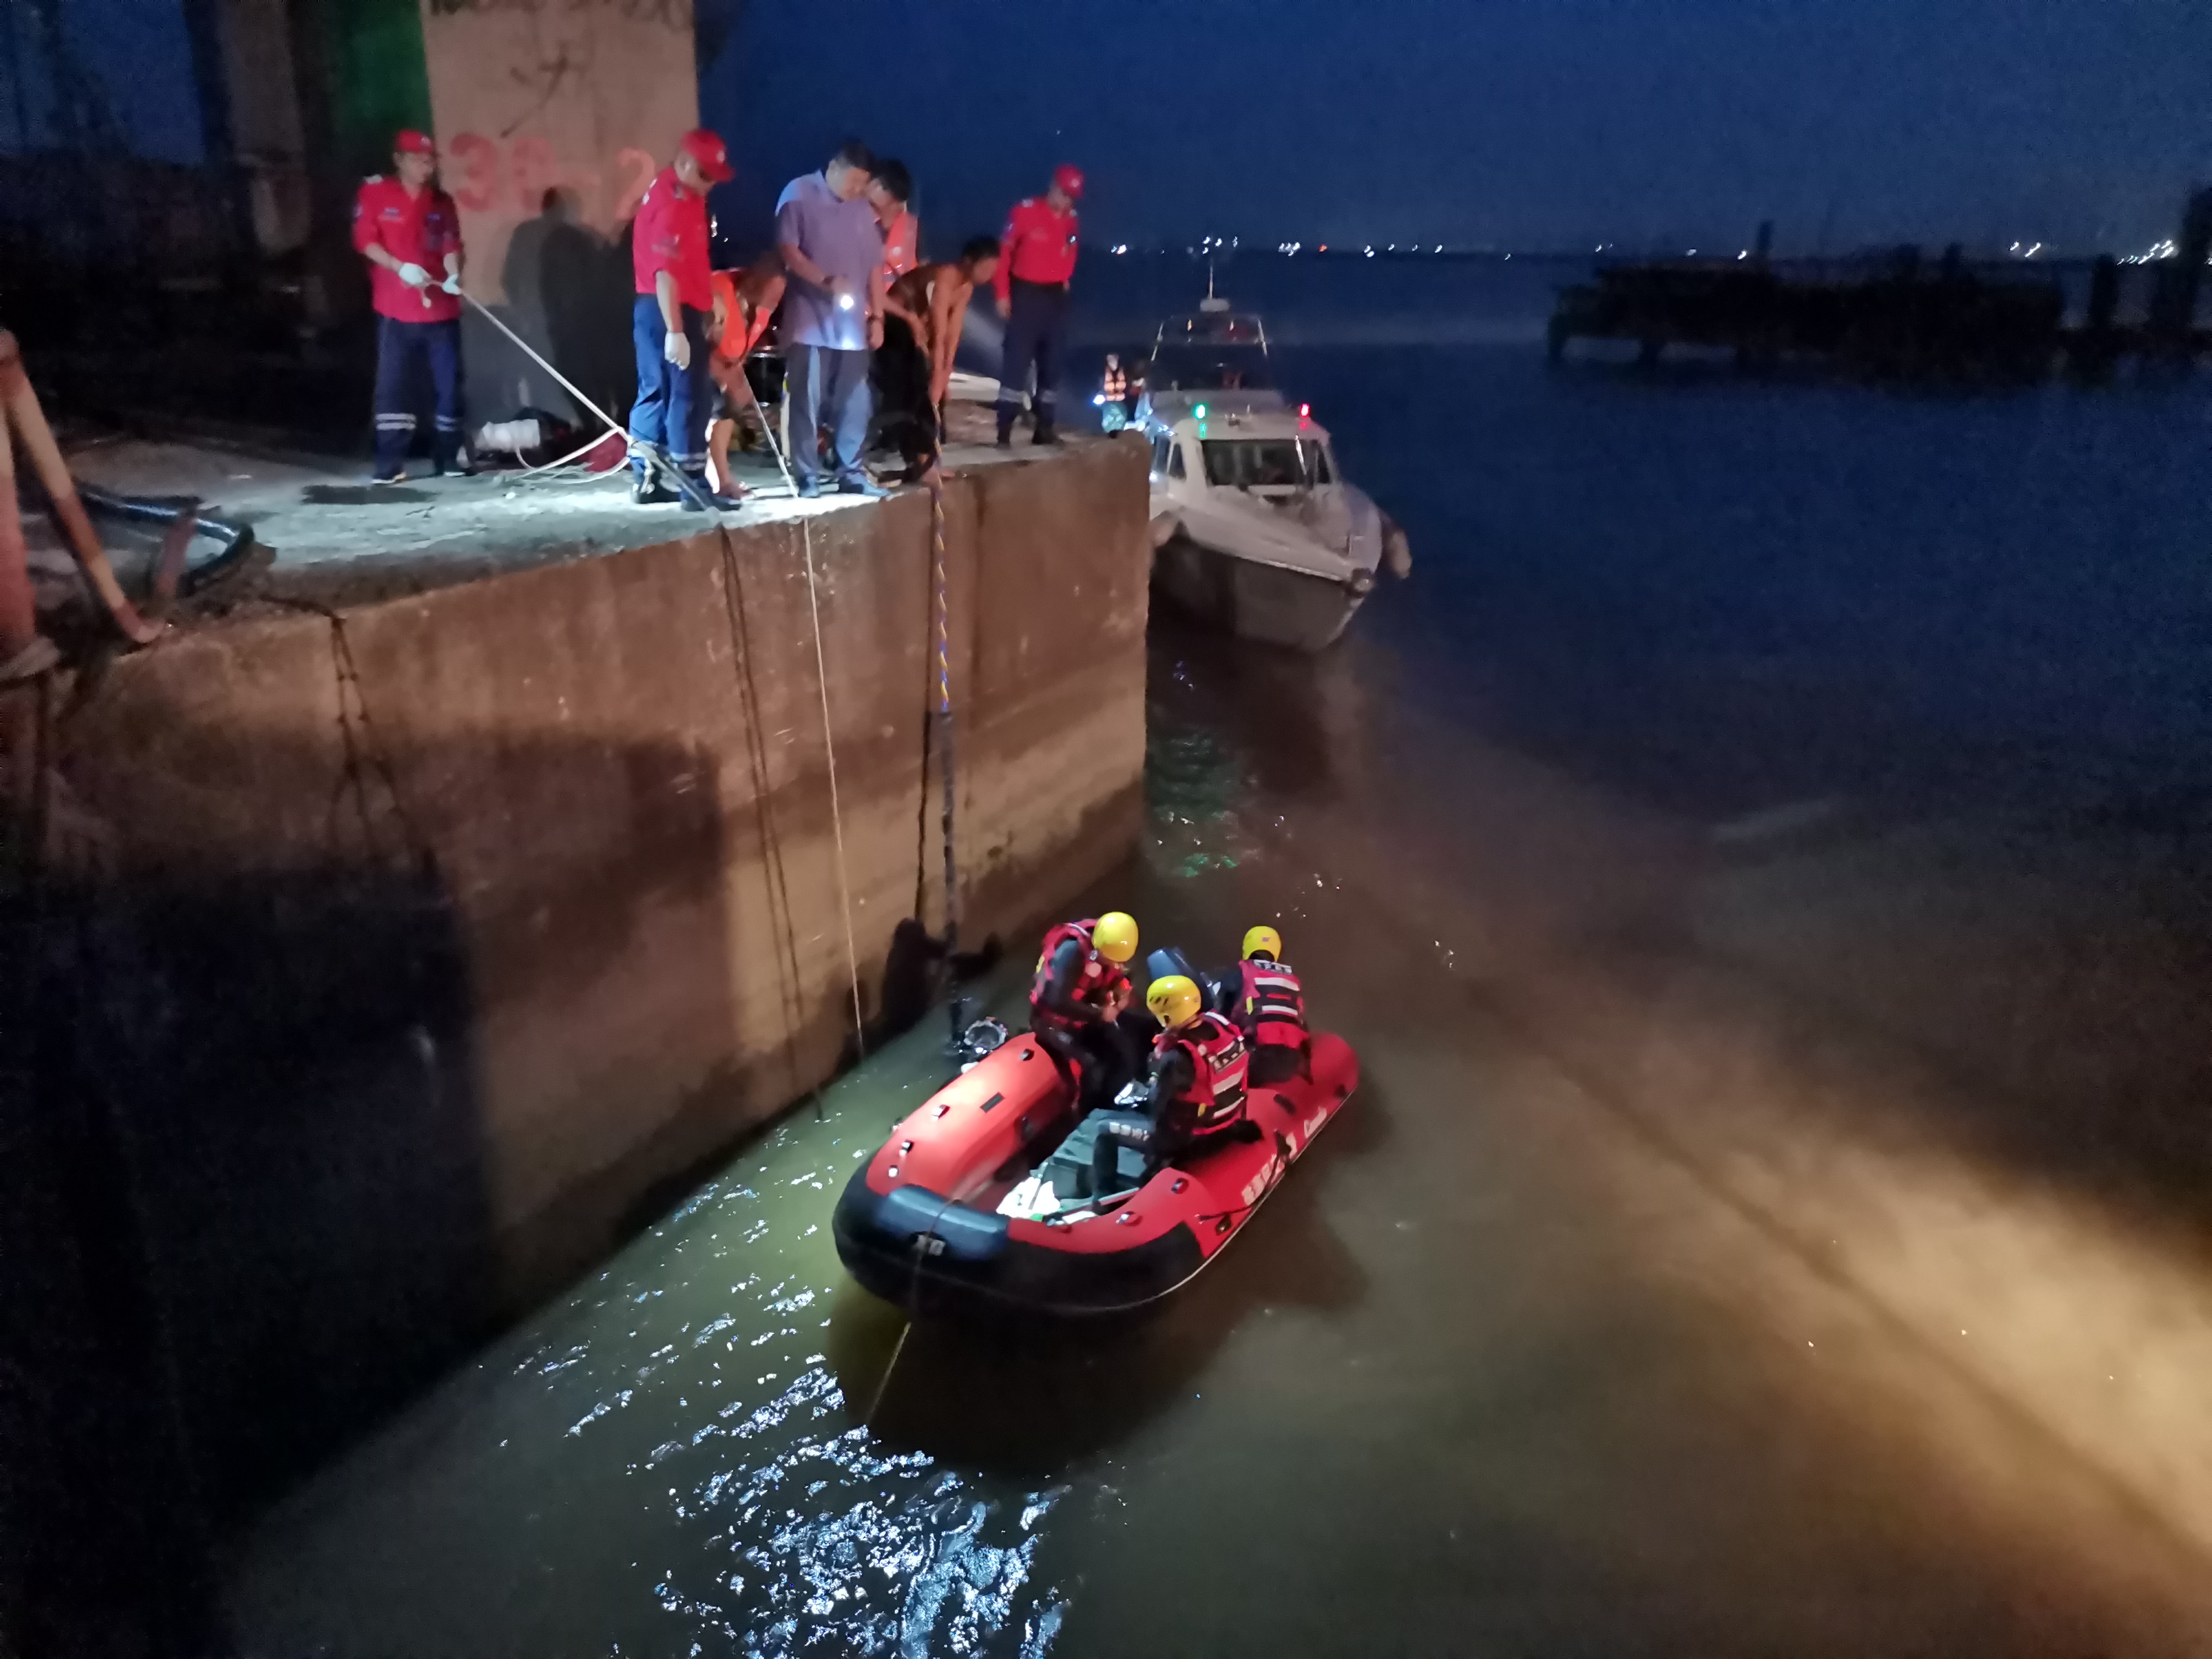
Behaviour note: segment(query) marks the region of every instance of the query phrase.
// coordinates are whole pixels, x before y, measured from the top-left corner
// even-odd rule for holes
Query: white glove
[[[431,281],[429,274],[425,269],[418,264],[410,262],[400,264],[398,273],[401,280],[409,286],[418,289],[425,288]]]
[[[681,370],[688,370],[691,354],[688,336],[681,331],[671,331],[666,333],[664,346],[664,358]]]
[[[459,298],[462,293],[460,278],[457,273],[447,276],[439,286],[447,294]]]

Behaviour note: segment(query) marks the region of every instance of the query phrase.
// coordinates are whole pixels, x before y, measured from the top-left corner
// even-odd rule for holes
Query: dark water
[[[1150,837],[1112,893],[1158,941],[1218,955],[1253,920],[1280,925],[1320,1017],[1359,1047],[1367,1079],[1351,1111],[1225,1259],[1157,1317],[1073,1335],[914,1329],[844,1279],[828,1237],[829,1206],[851,1165],[942,1076],[932,1030],[908,1038],[800,1109],[658,1227],[267,1518],[234,1575],[232,1611],[251,1652],[273,1654],[2069,1654],[2203,1652],[2212,1627],[2212,1139],[2202,1009],[2212,981],[2212,402],[2203,384],[1974,398],[1541,362],[1550,272],[1354,267],[1312,281],[1247,261],[1236,292],[1280,319],[1285,372],[1414,543],[1413,580],[1378,592],[1343,649],[1310,663],[1154,627]],[[1136,270],[1097,279],[1097,334],[1166,303],[1164,276]]]

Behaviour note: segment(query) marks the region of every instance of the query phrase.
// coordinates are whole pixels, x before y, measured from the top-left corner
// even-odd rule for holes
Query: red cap
[[[692,158],[709,182],[718,184],[729,181],[733,176],[733,170],[729,162],[724,141],[711,130],[696,129],[684,134],[679,142],[679,150]]]
[[[1085,176],[1081,170],[1072,164],[1062,164],[1055,169],[1053,178],[1054,186],[1073,200],[1080,200],[1084,193]]]
[[[436,148],[431,137],[419,130],[408,129],[399,131],[394,138],[394,153],[410,153],[436,156]]]

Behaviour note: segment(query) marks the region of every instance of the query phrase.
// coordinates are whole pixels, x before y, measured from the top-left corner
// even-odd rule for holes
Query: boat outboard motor
[[[1191,963],[1186,954],[1178,947],[1164,947],[1151,951],[1146,957],[1146,965],[1148,978],[1154,980],[1176,975],[1198,979],[1198,971]]]
[[[1199,970],[1179,947],[1166,947],[1151,951],[1146,963],[1148,977],[1154,980],[1176,974],[1190,978],[1200,989],[1203,1007],[1213,1012],[1230,1015],[1241,987],[1241,978],[1226,983],[1218,974]]]

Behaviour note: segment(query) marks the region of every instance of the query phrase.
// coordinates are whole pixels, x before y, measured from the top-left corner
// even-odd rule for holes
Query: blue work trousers
[[[458,319],[416,323],[380,316],[374,409],[376,475],[383,478],[401,473],[416,432],[416,392],[419,374],[417,363],[426,363],[435,391],[434,457],[441,471],[455,465],[462,434],[459,325]]]
[[[633,330],[637,370],[637,393],[629,416],[630,464],[641,478],[647,474],[647,452],[661,452],[686,476],[702,480],[706,471],[708,426],[718,409],[712,400],[708,334],[709,314],[689,307],[679,307],[690,349],[689,368],[681,369],[665,359],[665,348],[667,331],[655,295],[639,295],[634,307]]]
[[[1033,366],[1036,381],[1036,425],[1040,434],[1051,432],[1054,422],[1068,308],[1068,290],[1065,284],[1043,284],[1013,279],[1011,283],[1011,310],[1006,323],[997,417],[1001,436],[1010,432],[1019,412]]]
[[[860,483],[866,479],[861,463],[872,410],[869,351],[793,344],[785,349],[792,468],[799,481],[819,480],[827,465],[841,483]],[[830,437],[826,458],[819,435],[826,427]]]

